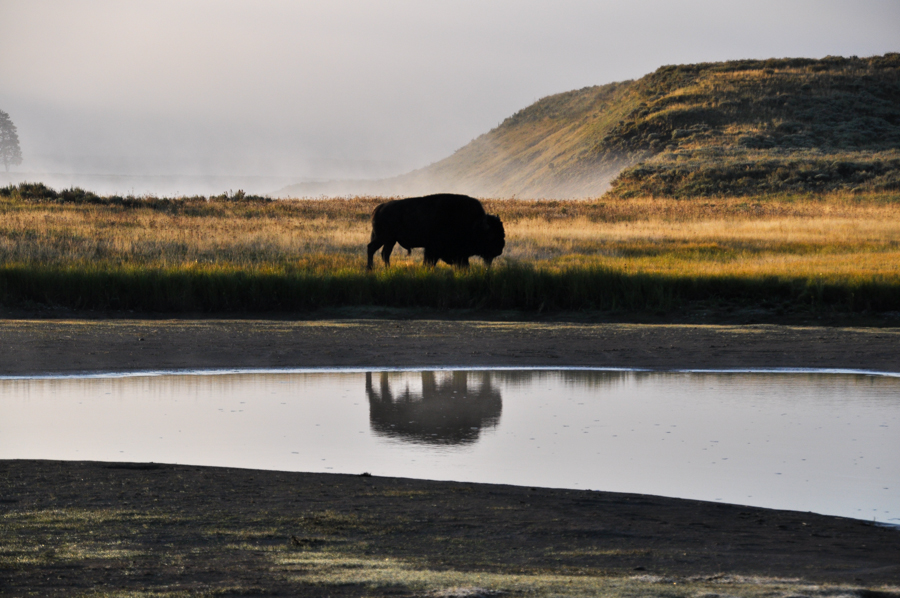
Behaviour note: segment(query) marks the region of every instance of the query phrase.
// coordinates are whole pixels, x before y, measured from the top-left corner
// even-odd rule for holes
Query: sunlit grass
[[[332,586],[359,584],[372,588],[401,586],[424,595],[454,597],[496,595],[565,596],[606,596],[619,598],[645,596],[674,597],[705,597],[728,596],[781,598],[802,595],[810,598],[841,595],[856,595],[855,588],[809,584],[798,580],[724,575],[683,579],[654,575],[637,575],[629,577],[610,575],[588,569],[564,574],[555,571],[512,573],[485,571],[436,570],[410,560],[367,556],[340,551],[325,550],[274,555],[275,570],[293,573],[294,581]]]
[[[507,230],[507,248],[491,270],[483,267],[477,257],[471,269],[423,268],[421,251],[395,250],[389,270],[377,262],[374,272],[365,271],[365,247],[370,232],[369,215],[382,198],[233,203],[198,200],[147,200],[132,205],[40,202],[11,198],[0,200],[0,301],[11,303],[25,301],[98,309],[191,310],[286,310],[359,305],[407,307],[534,309],[666,309],[697,299],[764,299],[852,309],[900,310],[900,194],[831,194],[826,196],[700,200],[651,199],[576,201],[491,200],[486,209],[501,216]]]
[[[123,539],[86,539],[79,533],[92,528],[101,529],[105,526],[123,526],[136,531],[151,523],[158,523],[162,518],[158,515],[113,509],[58,509],[7,513],[0,517],[3,532],[0,536],[0,567],[19,568],[49,562],[77,562],[100,560],[118,561],[137,558],[146,555],[144,551],[138,550]]]

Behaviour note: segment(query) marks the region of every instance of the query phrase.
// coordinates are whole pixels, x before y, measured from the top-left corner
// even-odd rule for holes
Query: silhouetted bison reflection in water
[[[491,373],[452,372],[391,373],[382,372],[374,374],[379,378],[377,386],[373,382],[373,373],[366,373],[366,391],[370,406],[370,424],[375,434],[412,442],[439,445],[461,445],[475,443],[479,438],[481,430],[494,427],[498,424],[502,408],[502,398],[499,390],[491,386]],[[417,388],[421,376],[421,389]]]

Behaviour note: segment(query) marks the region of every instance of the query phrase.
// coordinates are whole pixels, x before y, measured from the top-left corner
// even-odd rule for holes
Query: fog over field
[[[0,0],[0,106],[18,127],[24,163],[0,174],[0,183],[38,180],[57,187],[77,185],[102,193],[206,194],[241,188],[263,194],[295,182],[386,177],[401,174],[444,158],[520,109],[549,94],[641,76],[665,64],[777,57],[865,56],[900,51],[900,4],[894,0],[770,0],[736,2],[712,0],[622,2],[578,0],[554,2],[440,0],[428,3],[411,0],[300,2],[175,1],[133,2],[98,1]]]

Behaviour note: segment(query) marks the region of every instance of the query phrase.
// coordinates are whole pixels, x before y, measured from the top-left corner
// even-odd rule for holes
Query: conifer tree
[[[8,114],[0,110],[0,157],[8,173],[10,164],[15,165],[21,164],[22,160],[22,156],[16,127],[11,120]]]

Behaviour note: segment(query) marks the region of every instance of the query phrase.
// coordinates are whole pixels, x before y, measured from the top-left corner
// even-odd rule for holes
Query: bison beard
[[[373,255],[381,248],[384,263],[390,266],[390,258],[394,245],[398,244],[408,251],[415,247],[423,247],[425,251],[424,264],[433,266],[440,260],[452,265],[466,267],[472,255],[482,257],[487,265],[502,253],[505,243],[505,232],[501,221],[496,215],[487,215],[478,199],[462,195],[439,194],[391,201],[378,205],[373,212],[371,240],[367,247],[367,268],[373,268]]]

